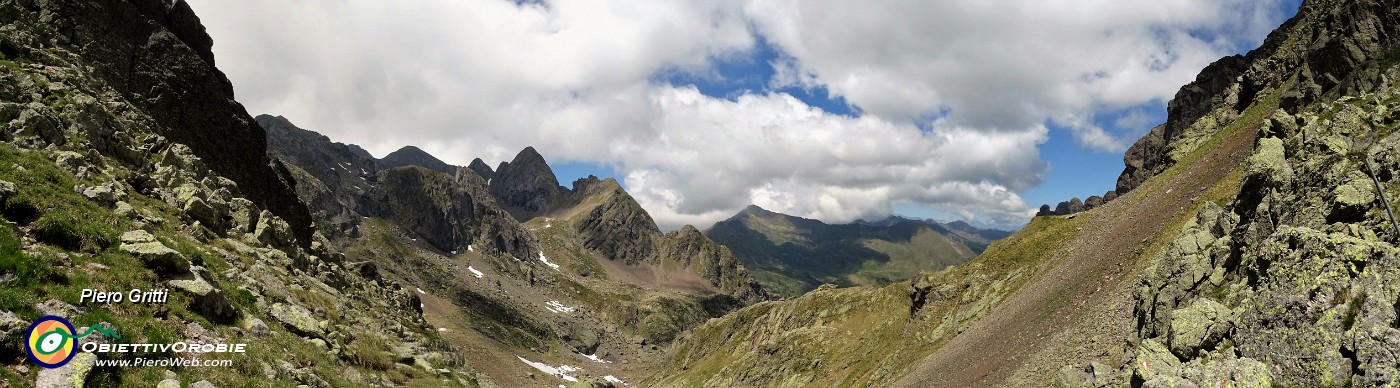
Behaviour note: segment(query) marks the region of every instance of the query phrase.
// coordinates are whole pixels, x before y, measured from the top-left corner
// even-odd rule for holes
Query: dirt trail
[[[1098,321],[1100,325],[1127,324],[1131,318],[1131,303],[1122,303],[1123,293],[1132,288],[1122,284],[1137,280],[1139,266],[1133,260],[1139,247],[1170,220],[1197,200],[1199,195],[1225,177],[1250,154],[1256,130],[1250,128],[1239,131],[1165,183],[1152,189],[1146,185],[1102,207],[1079,214],[1083,226],[1072,241],[1057,252],[1054,259],[1032,279],[966,332],[962,333],[920,362],[914,371],[897,382],[895,386],[920,387],[977,387],[1006,385],[1009,377],[1032,357],[1046,358],[1045,350],[1061,354],[1063,365],[1091,360],[1076,358],[1098,356],[1103,354],[1073,354],[1084,351],[1078,345],[1053,349],[1055,335],[1081,322],[1091,307],[1110,303],[1113,308],[1108,321]],[[1122,347],[1122,338],[1098,339],[1102,347]]]

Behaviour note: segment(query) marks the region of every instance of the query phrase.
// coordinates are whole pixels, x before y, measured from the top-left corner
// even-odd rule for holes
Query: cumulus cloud
[[[1167,99],[1211,60],[1257,41],[1282,18],[1269,13],[1274,2],[1231,0],[1042,2],[920,1],[865,2],[772,0],[525,2],[494,0],[397,3],[362,1],[191,1],[213,36],[218,66],[231,76],[239,100],[253,112],[285,115],[299,125],[383,155],[404,145],[417,145],[456,165],[481,157],[493,164],[532,144],[553,163],[578,160],[614,166],[637,199],[663,226],[708,225],[750,204],[835,223],[886,216],[895,203],[917,203],[989,225],[1016,226],[1031,214],[1017,193],[1040,184],[1048,168],[1036,148],[1052,135],[1046,124],[1066,127],[1086,149],[1113,151],[1127,147],[1134,129],[1098,127],[1094,114]],[[657,81],[665,73],[713,74],[717,58],[751,55],[760,36],[780,51],[768,90],[733,93],[722,98],[706,96],[693,87]],[[831,114],[777,90],[789,86],[821,88],[853,105],[857,117]]]

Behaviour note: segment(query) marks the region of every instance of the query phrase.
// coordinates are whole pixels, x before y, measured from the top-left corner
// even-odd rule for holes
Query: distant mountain
[[[481,159],[474,160],[469,168],[484,178],[489,179],[489,191],[507,211],[520,221],[526,221],[538,215],[549,207],[567,189],[558,185],[558,180],[545,160],[533,147],[525,147],[510,163],[502,163],[495,172],[491,173],[484,163],[477,163]]]
[[[441,172],[450,175],[456,174],[457,167],[444,162],[423,150],[413,146],[406,146],[395,151],[376,161],[376,167],[381,170],[385,170],[398,167],[409,166],[418,166]]]
[[[885,284],[906,280],[921,272],[934,271],[970,260],[987,247],[994,240],[1006,237],[1010,232],[978,229],[960,221],[946,225],[931,221],[891,217],[884,220],[837,225],[826,224],[820,221],[791,216],[769,211],[756,206],[750,206],[729,219],[718,223],[705,232],[707,236],[732,250],[750,269],[764,286],[786,296],[796,296],[825,283],[844,285]]]

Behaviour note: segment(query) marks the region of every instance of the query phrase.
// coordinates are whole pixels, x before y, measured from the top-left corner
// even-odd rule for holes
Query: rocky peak
[[[607,196],[603,203],[595,207],[576,224],[576,229],[583,238],[585,247],[596,251],[608,259],[619,260],[629,264],[635,264],[651,259],[656,252],[654,239],[660,236],[661,232],[649,214],[627,193],[619,187],[613,187],[611,192],[596,194]]]
[[[423,167],[446,174],[450,176],[456,174],[456,167],[444,162],[423,150],[413,146],[406,146],[387,155],[376,163],[377,168],[383,170],[406,166],[418,166]]]
[[[1371,63],[1395,60],[1394,51],[1400,41],[1400,8],[1385,0],[1310,0],[1304,2],[1297,15],[1269,34],[1262,46],[1243,56],[1236,55],[1223,58],[1204,69],[1194,82],[1181,88],[1168,105],[1168,121],[1155,128],[1129,148],[1124,157],[1125,167],[1118,180],[1116,190],[1118,194],[1126,194],[1151,177],[1163,171],[1234,119],[1265,90],[1283,87],[1280,107],[1294,114],[1299,107],[1318,100],[1369,89],[1384,81]]]
[[[298,183],[296,193],[318,219],[335,226],[338,231],[352,237],[357,235],[361,216],[354,212],[364,193],[369,191],[376,176],[375,160],[366,152],[357,146],[336,143],[320,133],[299,128],[283,117],[263,114],[254,119],[267,131],[269,153],[289,164],[288,170]]]
[[[489,182],[494,177],[494,172],[489,165],[487,165],[481,158],[476,158],[471,161],[467,168],[469,169],[483,179]]]
[[[509,164],[503,164],[494,174],[489,187],[491,193],[503,207],[519,220],[524,221],[539,215],[550,207],[549,206],[566,190],[558,185],[558,180],[542,156],[532,147],[525,147]]]

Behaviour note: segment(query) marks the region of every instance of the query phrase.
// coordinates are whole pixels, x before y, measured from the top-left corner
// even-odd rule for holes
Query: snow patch
[[[556,270],[560,270],[560,265],[553,263],[552,263],[547,259],[542,251],[540,251],[539,254],[539,260],[548,266]]]
[[[619,385],[627,385],[624,381],[612,375],[603,376],[605,381]]]
[[[522,362],[527,364],[542,372],[562,379],[569,382],[577,382],[578,378],[569,375],[570,373],[578,371],[578,368],[565,365],[562,365],[558,367],[551,366],[547,364],[526,359],[517,355],[517,358]]]
[[[467,247],[468,252],[470,252],[474,251],[472,244]]]
[[[440,332],[445,332],[448,330],[445,328],[438,328],[437,331]]]
[[[416,288],[416,291],[420,294],[427,294],[420,288]]]
[[[479,279],[483,277],[483,273],[481,271],[477,270],[471,266],[469,266],[468,269],[473,275]]]
[[[595,354],[589,355],[588,354],[576,353],[595,362],[602,363],[610,363],[612,362],[602,359]]]
[[[552,312],[557,313],[571,313],[577,308],[573,307],[569,307],[564,305],[558,301],[550,301],[546,303],[546,309]]]

